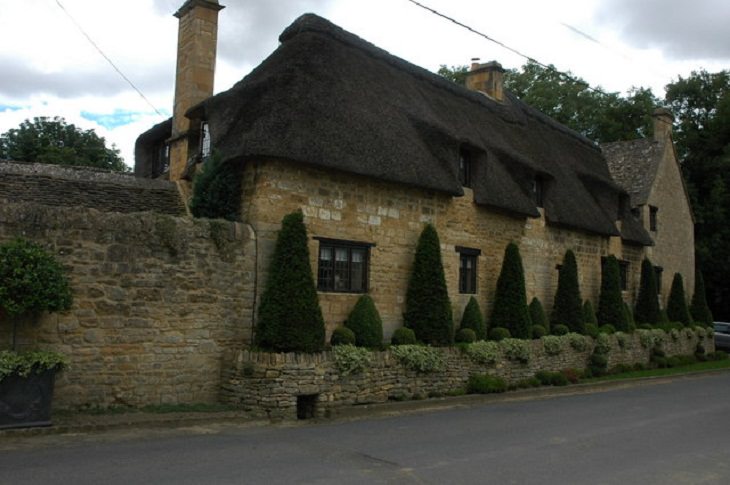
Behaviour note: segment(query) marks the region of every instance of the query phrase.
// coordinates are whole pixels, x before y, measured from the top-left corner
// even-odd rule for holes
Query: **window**
[[[653,206],[650,206],[650,215],[649,219],[650,231],[657,231],[657,218],[658,208]]]
[[[320,241],[318,261],[318,273],[317,280],[318,290],[323,291],[357,293],[367,292],[368,286],[368,275],[369,249],[373,244],[320,238],[314,238]]]
[[[473,187],[472,186],[472,161],[471,154],[465,149],[461,149],[459,152],[459,178],[462,186],[469,188]]]
[[[532,194],[533,200],[537,207],[542,208],[544,207],[544,182],[538,178],[534,178],[532,185]]]
[[[655,277],[657,285],[657,293],[660,294],[662,293],[662,283],[663,267],[657,266],[655,266],[654,269],[655,273]]]
[[[463,294],[477,294],[477,259],[481,252],[479,249],[468,248],[457,246],[456,249],[460,256],[459,273],[459,292]]]
[[[211,155],[211,142],[209,126],[208,122],[201,122],[200,139],[200,150],[201,160],[206,161]]]

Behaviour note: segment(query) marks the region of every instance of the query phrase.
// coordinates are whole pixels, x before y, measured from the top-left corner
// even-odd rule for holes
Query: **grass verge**
[[[629,379],[649,377],[661,377],[685,374],[695,372],[730,368],[730,359],[724,360],[700,362],[688,365],[678,367],[650,369],[638,371],[633,371],[581,380],[583,382],[596,382]]]

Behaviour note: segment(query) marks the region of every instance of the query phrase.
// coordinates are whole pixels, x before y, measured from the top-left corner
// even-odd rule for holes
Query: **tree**
[[[655,269],[651,262],[647,257],[642,261],[640,285],[635,307],[634,316],[634,320],[639,324],[656,324],[660,322],[660,308],[659,304]]]
[[[270,264],[267,285],[261,300],[256,331],[256,344],[263,348],[279,352],[291,352],[295,351],[312,352],[322,351],[325,339],[325,328],[310,264],[306,230],[301,212],[295,212],[283,217],[282,227],[278,234],[273,256]]]
[[[537,297],[533,297],[529,305],[528,309],[532,326],[541,326],[545,329],[546,333],[550,333],[550,326],[544,310],[543,306],[540,301]]]
[[[620,271],[618,262],[614,255],[610,255],[606,259],[603,265],[597,319],[600,326],[608,324],[614,326],[616,330],[623,331],[627,331],[629,327],[623,307],[623,300],[621,294],[621,290]]]
[[[62,117],[36,117],[31,121],[26,119],[18,128],[11,129],[0,136],[0,159],[62,165],[88,166],[123,172],[130,170],[120,156],[120,152],[114,144],[110,149],[106,147],[105,139],[99,136],[92,130],[83,130],[72,124],[67,124]]]
[[[582,302],[579,286],[576,259],[572,250],[568,250],[565,254],[562,265],[559,272],[558,283],[558,287],[555,296],[551,319],[551,324],[564,324],[573,332],[581,333],[585,332]]]
[[[383,343],[383,331],[382,320],[376,307],[372,299],[369,295],[362,295],[358,300],[344,323],[345,327],[353,331],[355,338],[355,344],[359,346],[373,348],[379,348]]]
[[[196,174],[193,186],[193,194],[190,204],[190,211],[194,217],[220,218],[232,221],[239,220],[240,216],[242,175],[242,165],[237,163],[223,163],[220,155],[216,152],[210,158],[201,172]]]
[[[588,323],[596,325],[598,324],[597,318],[592,304],[590,300],[586,300],[583,305],[583,316],[585,323]]]
[[[529,331],[531,324],[526,298],[524,271],[518,246],[514,243],[509,243],[506,248],[502,266],[498,280],[490,323],[490,328],[502,327],[507,329],[512,337],[525,339],[529,338]]]
[[[437,345],[448,345],[453,343],[454,335],[452,312],[443,269],[439,240],[437,232],[433,225],[427,224],[421,234],[417,245],[414,262],[406,296],[406,310],[404,314],[404,326],[413,330],[418,340],[425,343]]]
[[[695,290],[692,299],[690,310],[691,316],[695,322],[704,324],[710,326],[713,324],[713,316],[707,304],[705,293],[704,279],[701,271],[696,270],[695,275]]]
[[[440,65],[440,69],[436,73],[455,83],[464,86],[466,81],[466,76],[468,72],[469,68],[465,65],[457,66],[453,66],[449,67],[445,65]]]
[[[477,340],[485,340],[487,336],[487,328],[477,300],[472,295],[464,310],[460,326],[460,329],[470,329],[474,331]]]
[[[692,325],[692,321],[687,304],[682,277],[680,273],[675,273],[673,280],[667,304],[667,313],[668,319],[672,322],[680,322],[686,326]]]

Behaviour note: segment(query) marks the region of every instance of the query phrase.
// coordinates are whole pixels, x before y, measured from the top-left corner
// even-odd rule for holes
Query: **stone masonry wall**
[[[629,289],[623,296],[630,302],[638,287],[643,248],[623,245],[619,238],[608,238],[573,230],[546,225],[545,217],[529,219],[505,215],[475,204],[472,191],[466,188],[464,197],[455,197],[433,192],[283,161],[260,161],[248,163],[244,171],[242,218],[254,227],[259,241],[259,288],[263,287],[280,222],[287,213],[302,209],[310,238],[310,259],[316,276],[319,243],[312,237],[321,237],[374,243],[370,253],[369,292],[383,317],[385,338],[402,324],[407,286],[417,241],[425,223],[430,222],[436,226],[440,238],[444,268],[456,326],[471,295],[458,293],[459,256],[456,246],[480,249],[476,297],[484,314],[489,315],[506,245],[511,241],[519,243],[525,269],[528,300],[536,295],[550,312],[558,279],[557,267],[568,248],[576,253],[582,298],[592,300],[596,309],[600,289],[601,257],[610,254],[629,261]],[[318,292],[328,333],[344,321],[359,295],[338,293]]]
[[[241,406],[255,414],[272,418],[297,418],[297,396],[316,395],[316,415],[326,416],[339,407],[406,399],[418,399],[436,395],[443,395],[458,389],[464,389],[470,375],[486,373],[504,378],[509,383],[532,377],[539,370],[557,371],[569,368],[584,369],[593,350],[593,339],[586,337],[588,346],[585,351],[577,352],[565,341],[560,355],[547,355],[541,340],[527,341],[531,348],[531,356],[528,363],[513,362],[502,356],[492,365],[481,365],[474,362],[459,348],[438,348],[446,363],[444,372],[420,373],[405,368],[391,351],[371,352],[370,365],[359,374],[345,375],[338,371],[332,351],[315,354],[282,354],[260,353],[244,350],[239,353],[233,366],[224,372],[222,398],[225,402]],[[650,356],[650,347],[643,346],[638,332],[628,336],[624,347],[620,346],[616,337],[611,337],[612,348],[609,354],[609,368],[622,364],[648,363]],[[694,354],[698,342],[702,341],[708,353],[714,351],[714,340],[698,337],[694,332],[681,331],[676,340],[666,334],[662,346],[667,356]]]
[[[217,402],[220,383],[221,361],[231,359],[225,355],[250,343],[252,314],[254,240],[248,226],[220,221],[196,220],[149,213],[104,213],[94,210],[8,203],[0,205],[0,243],[21,236],[46,247],[67,269],[73,291],[74,303],[71,311],[43,316],[38,322],[20,326],[19,349],[41,348],[59,351],[70,357],[70,366],[57,380],[54,405],[60,408],[124,405],[138,406],[151,404]],[[10,340],[10,322],[3,320],[0,326],[0,348],[6,348]]]

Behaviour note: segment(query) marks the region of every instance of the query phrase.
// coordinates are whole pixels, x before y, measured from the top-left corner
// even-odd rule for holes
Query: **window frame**
[[[481,254],[481,250],[479,249],[457,246],[456,245],[455,250],[459,255],[458,278],[458,288],[460,294],[467,294],[476,295],[478,292],[478,258]],[[465,272],[465,262],[470,260],[473,264],[471,274]]]
[[[545,190],[545,183],[543,179],[539,177],[535,177],[532,182],[532,189],[531,193],[533,201],[538,208],[544,208]]]
[[[468,188],[472,188],[473,184],[472,173],[473,175],[473,157],[471,152],[463,147],[459,149],[459,165],[458,170],[459,180],[462,186]]]
[[[656,286],[657,290],[657,294],[660,295],[662,294],[662,279],[664,268],[660,266],[655,266],[653,267],[655,274]]]
[[[370,272],[369,268],[371,259],[370,250],[376,244],[366,242],[336,239],[320,237],[312,238],[320,243],[317,252],[317,268],[316,279],[317,291],[322,292],[352,294],[361,294],[368,293]],[[347,265],[346,288],[338,288],[336,281],[336,257],[338,249],[347,251]],[[363,252],[361,289],[353,289],[353,250],[362,250]],[[322,250],[327,248],[332,250],[331,268],[323,268]],[[331,270],[331,276],[323,275],[323,271]]]
[[[659,208],[655,206],[649,206],[649,230],[653,232],[657,232],[658,224],[658,212]]]

